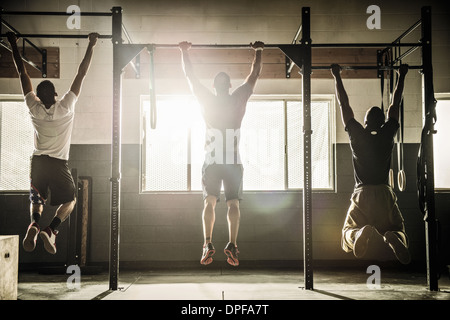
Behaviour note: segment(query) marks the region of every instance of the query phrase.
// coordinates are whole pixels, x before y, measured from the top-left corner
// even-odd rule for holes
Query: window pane
[[[33,152],[34,146],[33,129],[27,108],[24,102],[0,102],[0,190],[5,191],[22,191],[29,190],[30,184],[29,180],[30,164],[30,158]]]
[[[187,136],[188,130],[187,121],[183,121],[189,114],[189,106],[187,106],[185,101],[180,101],[172,100],[160,100],[157,104],[157,122],[156,129],[151,129],[150,120],[150,104],[148,100],[143,102],[144,130],[144,161],[145,165],[144,172],[143,191],[171,191],[186,190],[187,184]]]
[[[278,101],[251,101],[248,103],[246,113],[241,126],[241,140],[240,145],[241,159],[244,167],[243,190],[285,190],[284,175],[284,102],[280,100]]]
[[[312,150],[311,154],[312,158],[312,188],[326,189],[331,188],[332,184],[331,152],[330,117],[330,103],[326,101],[311,102],[311,122],[313,133],[311,137]],[[301,101],[288,101],[287,106],[287,134],[288,178],[288,188],[303,188],[303,114]]]
[[[450,121],[450,100],[442,100],[437,103],[436,111],[437,113],[437,120],[435,126],[437,132],[433,137],[434,162],[435,182],[435,188],[441,188],[450,189],[450,167],[448,164],[450,157],[450,151],[448,147],[448,137],[450,137],[450,126],[447,125]]]
[[[202,186],[201,182],[202,180],[202,168],[205,156],[204,145],[205,147],[205,133],[206,127],[201,114],[199,105],[196,102],[192,102],[193,108],[193,114],[191,122],[192,123],[191,130],[191,191],[202,191]]]
[[[180,96],[176,97],[158,97],[157,107],[158,115],[156,130],[150,128],[150,111],[148,98],[143,101],[144,131],[143,150],[143,191],[201,191],[202,168],[204,160],[205,126],[198,103],[193,96]],[[301,103],[296,101],[279,100],[252,100],[248,102],[245,116],[242,122],[240,146],[241,159],[244,167],[243,187],[245,191],[270,190],[286,190],[286,176],[289,183],[288,188],[303,188],[303,140]],[[332,187],[332,174],[330,106],[330,101],[312,102],[312,124],[314,132],[312,138],[313,188],[327,189]],[[286,136],[288,159],[285,154]]]

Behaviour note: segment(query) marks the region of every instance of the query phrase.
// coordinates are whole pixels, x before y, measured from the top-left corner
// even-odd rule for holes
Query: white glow
[[[445,188],[446,189],[450,189],[450,168],[449,164],[450,156],[450,148],[448,148],[448,140],[450,136],[450,126],[448,125],[450,121],[450,100],[442,100],[438,102],[436,109],[437,115],[437,121],[435,125],[437,132],[434,136],[433,142],[434,156],[435,187],[439,189]]]

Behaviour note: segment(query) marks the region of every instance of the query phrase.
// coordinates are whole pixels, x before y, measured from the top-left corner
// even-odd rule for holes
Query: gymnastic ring
[[[390,169],[389,174],[389,185],[392,187],[390,188],[394,188],[394,174],[393,169]]]
[[[406,176],[404,170],[400,170],[397,177],[398,185],[400,191],[404,191],[406,186]]]

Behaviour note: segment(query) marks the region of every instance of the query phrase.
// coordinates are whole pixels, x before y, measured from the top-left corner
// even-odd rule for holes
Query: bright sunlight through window
[[[157,124],[155,130],[150,127],[150,102],[148,96],[143,96],[141,100],[142,116],[141,165],[142,175],[141,192],[201,191],[201,175],[204,158],[205,126],[198,103],[193,96],[157,97]],[[266,97],[256,97],[248,102],[241,129],[240,153],[244,171],[243,191],[255,191],[301,189],[303,184],[303,143],[301,102],[297,100]],[[313,149],[313,189],[333,189],[332,124],[332,100],[329,98],[312,102]]]

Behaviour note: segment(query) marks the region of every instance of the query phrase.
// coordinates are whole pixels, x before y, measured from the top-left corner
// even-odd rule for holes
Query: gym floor
[[[374,279],[375,273],[360,267],[350,268],[315,268],[313,276],[314,290],[304,290],[304,277],[302,268],[259,268],[242,266],[237,268],[219,264],[215,266],[165,269],[159,268],[150,269],[121,270],[119,274],[119,290],[109,291],[109,274],[107,269],[90,274],[82,270],[78,289],[76,281],[71,281],[70,274],[50,274],[34,271],[19,271],[18,288],[18,300],[255,300],[415,300],[443,300],[450,301],[450,278],[447,271],[439,277],[439,291],[429,291],[427,283],[426,272],[419,272],[406,269],[380,269],[378,283]]]

